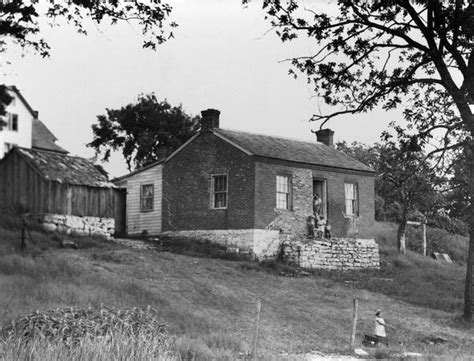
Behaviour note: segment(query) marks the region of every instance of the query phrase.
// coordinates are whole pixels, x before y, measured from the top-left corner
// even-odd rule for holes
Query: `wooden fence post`
[[[426,229],[426,224],[427,223],[423,222],[422,227],[422,231],[423,249],[423,256],[426,256],[427,252],[427,246]]]
[[[261,305],[261,301],[259,298],[257,301],[257,314],[255,320],[255,328],[253,341],[252,350],[252,358],[253,360],[257,360],[258,348],[257,350],[258,343],[259,329],[260,317]]]
[[[351,333],[350,348],[352,352],[354,349],[355,343],[356,329],[357,325],[358,309],[358,301],[357,299],[353,299],[353,312],[352,331]]]

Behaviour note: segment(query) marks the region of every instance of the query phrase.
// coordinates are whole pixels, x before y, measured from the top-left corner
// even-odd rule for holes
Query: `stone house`
[[[209,109],[202,112],[202,130],[166,159],[163,165],[162,206],[162,230],[196,235],[240,243],[236,246],[253,248],[266,247],[283,234],[304,238],[308,233],[307,219],[313,212],[313,196],[318,193],[322,201],[320,212],[331,225],[333,237],[356,236],[360,238],[368,238],[374,222],[374,170],[333,148],[333,130],[325,129],[316,132],[317,140],[310,142],[224,129],[220,128],[219,110]],[[353,227],[357,222],[358,235]]]

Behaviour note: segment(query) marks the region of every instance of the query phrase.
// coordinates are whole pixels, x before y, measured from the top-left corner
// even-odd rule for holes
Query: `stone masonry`
[[[179,236],[205,240],[225,246],[229,251],[238,252],[243,252],[254,255],[258,259],[275,258],[280,248],[280,238],[279,231],[273,230],[245,229],[235,229],[233,230],[203,230],[181,231],[170,231],[162,233],[162,235],[174,237]]]
[[[81,216],[56,214],[47,214],[43,217],[42,222],[43,226],[48,230],[68,234],[87,236],[103,236],[109,238],[113,236],[115,229],[115,220],[112,218],[105,218]]]
[[[364,239],[334,238],[329,240],[323,239],[293,240],[288,240],[283,243],[283,255],[284,259],[305,268],[317,268],[333,270],[339,270],[376,269],[380,269],[379,250],[377,243],[372,239]]]

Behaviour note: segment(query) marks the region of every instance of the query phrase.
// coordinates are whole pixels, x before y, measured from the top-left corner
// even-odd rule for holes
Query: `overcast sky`
[[[308,122],[313,114],[325,109],[323,103],[313,96],[304,78],[294,79],[287,74],[289,64],[282,61],[295,56],[312,54],[315,44],[305,39],[289,44],[283,44],[273,33],[257,1],[246,9],[236,0],[170,0],[174,8],[172,17],[180,26],[174,30],[175,38],[157,48],[156,52],[141,48],[142,41],[139,28],[128,24],[117,26],[88,26],[89,36],[78,35],[70,26],[45,28],[44,35],[51,46],[51,57],[46,59],[28,52],[22,54],[19,49],[10,49],[6,57],[12,64],[3,69],[6,84],[15,84],[59,140],[59,144],[75,155],[93,157],[93,151],[85,146],[92,138],[91,125],[95,123],[97,115],[105,113],[105,108],[118,108],[136,100],[138,94],[154,92],[160,100],[165,98],[173,105],[182,104],[187,113],[194,115],[207,108],[215,108],[221,110],[221,127],[313,141],[315,136],[310,129],[317,129],[320,125]],[[400,112],[375,111],[369,114],[342,117],[329,122],[328,126],[335,131],[335,140],[357,141],[372,143],[378,140],[380,134],[390,121],[400,119]],[[116,155],[105,167],[114,177],[127,173],[125,162]],[[326,1],[307,0],[308,5],[328,7]]]

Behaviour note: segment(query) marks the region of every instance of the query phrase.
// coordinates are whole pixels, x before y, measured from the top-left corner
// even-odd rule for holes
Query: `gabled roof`
[[[29,164],[45,179],[60,182],[58,183],[86,186],[106,188],[115,187],[112,183],[108,181],[107,177],[96,168],[93,163],[86,159],[79,157],[70,156],[63,153],[54,152],[35,149],[30,149],[15,147],[11,152],[16,152]],[[3,161],[8,161],[6,156]]]
[[[111,180],[114,184],[119,183],[129,178],[130,177],[140,173],[155,166],[162,164],[164,161],[164,159],[157,161],[149,164],[143,167],[129,173],[125,175],[115,178]]]
[[[46,126],[43,122],[38,119],[33,119],[32,136],[32,147],[44,150],[48,150],[63,153],[69,153],[69,152],[55,143],[57,139],[54,135]]]
[[[8,86],[8,88],[11,91],[15,92],[18,97],[22,102],[33,117],[35,117],[37,113],[36,112],[27,101],[23,96],[19,90],[15,85]]]
[[[342,152],[335,149],[315,140],[314,142],[307,142],[298,140],[244,132],[219,128],[215,128],[211,131],[217,136],[242,150],[247,154],[269,158],[301,163],[325,166],[334,168],[347,169],[368,172],[374,172],[374,170]]]

